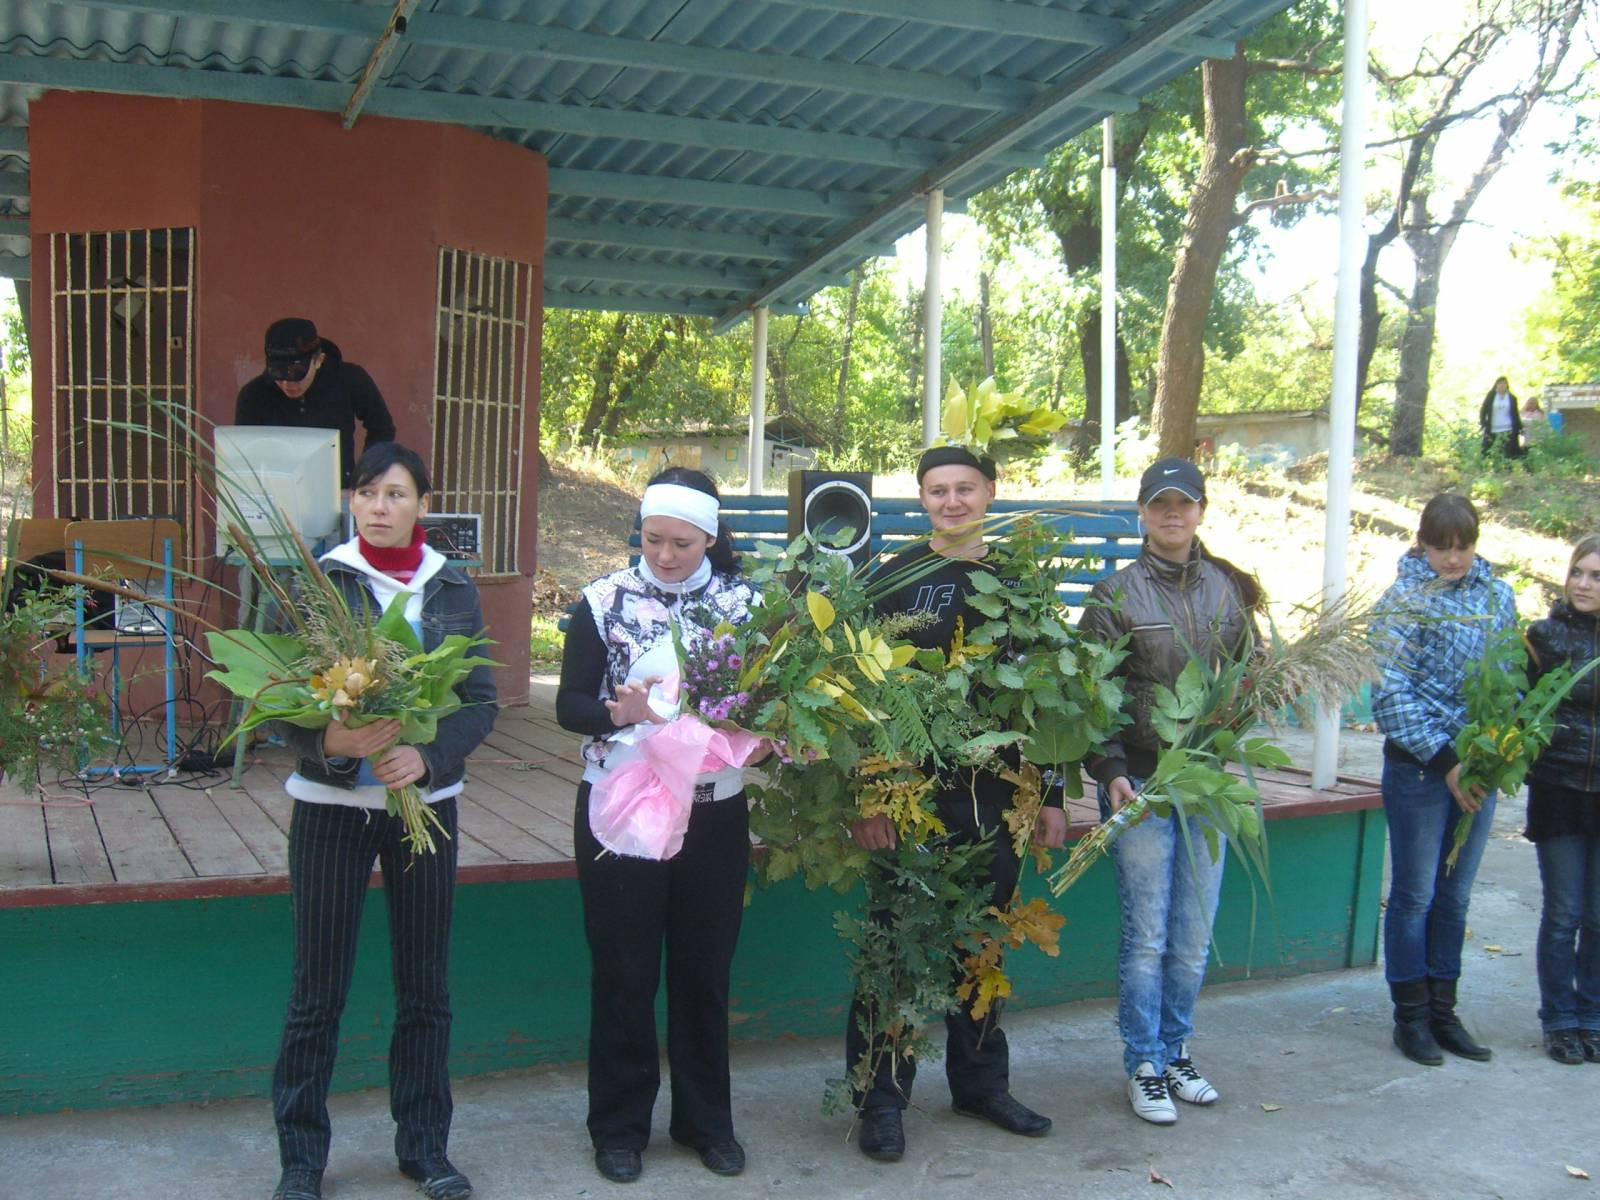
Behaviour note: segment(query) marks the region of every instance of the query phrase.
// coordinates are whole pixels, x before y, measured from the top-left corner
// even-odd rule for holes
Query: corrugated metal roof
[[[624,308],[733,316],[755,305],[793,306],[922,223],[921,196],[936,185],[962,200],[1215,53],[1289,0],[421,0],[361,111],[470,126],[545,154],[551,169],[545,303],[556,306]],[[34,0],[0,6],[0,157],[0,236],[0,271],[17,270],[17,216],[27,212],[23,144],[11,126],[25,125],[28,99],[51,87],[216,98],[342,111],[396,10],[388,0]]]

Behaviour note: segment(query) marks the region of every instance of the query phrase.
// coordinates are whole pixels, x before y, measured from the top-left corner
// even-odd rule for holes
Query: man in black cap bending
[[[355,456],[354,443],[355,423],[359,418],[365,431],[364,449],[378,443],[394,440],[396,428],[378,387],[364,368],[344,360],[336,343],[319,336],[312,320],[291,316],[273,322],[265,333],[265,371],[244,385],[237,396],[234,422],[238,425],[265,425],[336,429],[340,432],[341,488],[351,488]]]

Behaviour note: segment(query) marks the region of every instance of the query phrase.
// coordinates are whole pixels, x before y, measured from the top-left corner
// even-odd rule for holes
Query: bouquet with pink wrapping
[[[684,714],[661,723],[641,723],[615,735],[607,776],[592,789],[589,811],[590,828],[602,846],[615,853],[661,861],[672,858],[680,851],[689,822],[697,777],[743,766],[763,749],[765,739],[745,731],[713,728],[695,716]],[[653,706],[658,706],[660,695],[677,696],[676,678],[653,689]]]

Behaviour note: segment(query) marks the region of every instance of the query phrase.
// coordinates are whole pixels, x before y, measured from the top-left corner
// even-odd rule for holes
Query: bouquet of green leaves
[[[17,537],[14,527],[8,535],[4,567],[0,571],[0,774],[35,787],[45,766],[75,771],[96,751],[113,742],[105,698],[94,689],[89,678],[75,670],[50,669],[45,652],[63,628],[71,627],[79,588],[40,581],[33,586],[18,576]]]
[[[964,446],[980,456],[987,456],[999,462],[1034,456],[1049,447],[1051,435],[1066,422],[1066,413],[1031,402],[1022,391],[1002,392],[992,376],[969,388],[963,388],[959,382],[952,380],[941,409],[940,444]]]
[[[1454,739],[1454,747],[1461,765],[1458,787],[1512,795],[1520,788],[1535,759],[1552,740],[1556,727],[1553,712],[1580,679],[1597,665],[1594,659],[1576,671],[1563,664],[1544,673],[1530,689],[1528,682],[1529,653],[1521,631],[1512,626],[1486,638],[1484,653],[1466,668],[1464,687],[1468,721]],[[1445,866],[1453,870],[1474,823],[1475,813],[1464,811],[1458,821]]]
[[[337,721],[355,729],[383,719],[400,721],[399,744],[427,744],[436,737],[438,722],[462,707],[455,689],[477,666],[494,664],[471,653],[489,639],[450,634],[433,651],[426,651],[404,615],[406,595],[397,596],[374,623],[369,612],[354,613],[340,590],[324,575],[302,543],[302,563],[296,570],[302,594],[292,597],[265,569],[261,573],[297,626],[293,635],[236,630],[206,633],[209,655],[220,667],[207,675],[247,703],[245,714],[226,742],[272,720],[318,731]],[[404,822],[406,843],[413,853],[435,851],[434,831],[448,836],[414,784],[387,791],[386,808]]]
[[[862,1031],[877,1049],[849,1080],[834,1081],[832,1103],[860,1090],[885,1053],[897,1060],[933,1050],[924,1032],[943,1011],[966,1002],[979,1019],[1011,989],[1001,965],[1004,952],[1030,942],[1054,956],[1063,919],[1040,900],[997,908],[979,885],[993,844],[952,844],[931,800],[942,780],[978,771],[997,773],[1015,785],[1003,831],[1022,855],[1031,842],[1051,770],[1075,793],[1080,761],[1121,724],[1121,685],[1112,675],[1122,654],[1072,630],[1057,590],[1065,565],[1044,525],[1016,520],[988,545],[989,567],[974,567],[969,604],[983,619],[946,649],[915,649],[900,639],[924,617],[875,615],[873,602],[941,563],[933,559],[891,575],[856,572],[839,556],[809,555],[802,544],[750,573],[764,591],[749,623],[711,643],[712,662],[725,673],[731,651],[743,673],[702,697],[715,717],[729,694],[742,726],[774,737],[781,757],[769,783],[754,790],[753,828],[767,849],[757,869],[767,883],[800,873],[809,885],[845,889],[862,879],[873,918],[840,913],[836,925],[851,945],[851,976],[874,1027]],[[896,830],[896,849],[870,854],[850,838],[851,823],[875,815],[889,818]],[[697,667],[684,671],[694,705]]]
[[[1164,818],[1177,812],[1187,854],[1194,854],[1189,825],[1196,816],[1213,859],[1222,833],[1264,882],[1270,884],[1268,853],[1255,770],[1289,765],[1289,756],[1265,736],[1248,736],[1260,726],[1276,724],[1288,706],[1304,710],[1317,703],[1336,710],[1360,684],[1376,676],[1366,632],[1367,615],[1354,613],[1348,600],[1326,608],[1301,606],[1310,617],[1296,638],[1283,638],[1274,624],[1264,644],[1212,666],[1194,647],[1187,647],[1189,661],[1171,688],[1155,687],[1152,725],[1166,748],[1136,797],[1076,844],[1068,860],[1049,879],[1057,896],[1078,880],[1119,835],[1153,813]]]

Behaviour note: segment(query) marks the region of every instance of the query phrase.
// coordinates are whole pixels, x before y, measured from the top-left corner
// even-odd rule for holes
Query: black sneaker
[[[430,1200],[465,1200],[473,1194],[469,1180],[451,1164],[447,1158],[440,1156],[418,1160],[399,1160],[399,1169],[402,1174],[418,1182],[420,1190]]]
[[[737,1140],[730,1138],[725,1141],[714,1142],[698,1149],[699,1156],[704,1166],[713,1173],[725,1176],[734,1176],[743,1172],[746,1165],[746,1156],[743,1148]]]
[[[1008,1092],[1000,1092],[965,1102],[953,1102],[953,1110],[961,1115],[989,1121],[1005,1131],[1029,1137],[1040,1137],[1048,1133],[1052,1125],[1051,1120],[1020,1103]]]
[[[905,1150],[905,1142],[901,1109],[892,1105],[866,1107],[861,1113],[858,1145],[863,1154],[876,1161],[895,1162],[901,1159]]]
[[[618,1183],[630,1183],[638,1179],[642,1172],[642,1154],[638,1150],[622,1148],[595,1148],[594,1159],[597,1171],[607,1180]]]
[[[1574,1029],[1562,1029],[1544,1032],[1543,1039],[1545,1049],[1549,1057],[1555,1061],[1564,1065],[1582,1065],[1585,1060],[1585,1048],[1580,1038],[1579,1031]]]
[[[1600,1062],[1600,1029],[1585,1029],[1578,1030],[1578,1035],[1585,1059],[1589,1062]]]
[[[272,1200],[322,1200],[321,1186],[322,1170],[292,1167],[283,1169],[279,1182],[272,1195]]]

